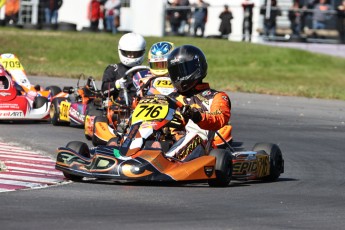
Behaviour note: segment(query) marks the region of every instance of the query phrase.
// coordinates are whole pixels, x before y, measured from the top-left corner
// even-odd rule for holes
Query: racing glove
[[[195,108],[191,108],[189,105],[185,105],[182,109],[181,114],[186,121],[187,122],[190,118],[195,124],[199,123],[202,119],[201,113]]]
[[[115,86],[117,90],[124,89],[128,86],[126,84],[127,80],[125,79],[121,78],[115,81]]]

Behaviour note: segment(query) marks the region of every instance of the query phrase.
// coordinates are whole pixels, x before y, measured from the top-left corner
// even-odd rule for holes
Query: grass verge
[[[174,42],[176,46],[191,44],[197,46],[203,50],[207,58],[209,66],[208,74],[206,81],[210,82],[213,88],[224,90],[267,94],[301,96],[308,97],[345,100],[345,59],[294,49],[267,46],[249,43],[231,42],[226,40],[183,37],[146,37],[147,45],[147,51],[153,43],[164,40]],[[97,79],[101,79],[105,67],[110,63],[119,63],[117,52],[117,43],[122,34],[116,35],[101,33],[70,32],[26,30],[2,27],[0,31],[0,42],[2,46],[0,53],[13,53],[17,55],[26,69],[28,75],[39,75],[75,78],[82,74],[93,76]]]

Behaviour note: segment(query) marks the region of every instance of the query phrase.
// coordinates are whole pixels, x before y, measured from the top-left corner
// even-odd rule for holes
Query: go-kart
[[[102,115],[102,92],[98,90],[93,77],[88,77],[85,85],[81,86],[79,84],[81,79],[85,76],[81,75],[77,83],[76,87],[69,86],[65,86],[62,92],[55,96],[50,106],[50,115],[51,123],[55,126],[65,125],[69,125],[77,127],[84,127],[85,118],[87,114],[98,115]]]
[[[105,145],[107,141],[128,131],[129,119],[131,114],[141,97],[148,95],[158,95],[156,94],[168,95],[176,91],[175,90],[169,77],[161,76],[153,76],[148,71],[150,67],[144,66],[135,66],[127,71],[123,78],[126,79],[132,74],[133,84],[137,91],[137,95],[131,102],[125,89],[124,90],[123,94],[125,98],[121,101],[114,101],[109,99],[108,97],[105,104],[108,104],[103,108],[106,108],[106,116],[86,116],[84,131],[85,131],[85,136],[88,140],[92,140],[92,144],[95,146],[100,145]]]
[[[13,82],[18,94],[24,95],[30,92],[31,93],[36,92],[38,96],[46,97],[50,102],[54,96],[61,92],[61,91],[60,87],[56,86],[49,86],[44,89],[44,88],[39,85],[32,85],[29,80],[23,66],[16,55],[9,53],[5,53],[7,54],[0,54],[0,64],[2,64],[6,70],[10,73]]]
[[[13,80],[10,73],[0,64],[0,120],[49,120],[49,109],[50,103],[47,98],[39,95],[35,91],[30,91],[24,95],[18,94],[17,89]]]
[[[224,140],[227,147],[223,149],[215,148],[213,136],[215,132],[209,132],[207,140],[203,140],[200,136],[196,135],[189,139],[187,137],[175,140],[171,130],[182,130],[186,123],[181,115],[176,111],[184,105],[174,99],[164,95],[143,96],[131,116],[131,124],[128,134],[108,140],[108,145],[89,148],[86,143],[75,141],[70,142],[64,147],[60,147],[57,152],[56,169],[62,171],[66,178],[75,181],[82,181],[83,177],[101,179],[124,180],[165,181],[179,181],[184,182],[207,181],[210,186],[228,186],[231,179],[252,180],[260,179],[274,181],[284,172],[284,162],[281,151],[277,145],[263,143],[255,145],[252,151],[237,151]]]

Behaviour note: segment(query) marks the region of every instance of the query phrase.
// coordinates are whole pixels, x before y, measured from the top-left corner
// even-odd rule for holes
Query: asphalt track
[[[243,141],[245,149],[249,149],[257,142],[272,142],[278,144],[282,150],[285,161],[285,172],[276,183],[267,183],[248,181],[233,181],[228,188],[210,188],[204,183],[183,185],[175,184],[119,182],[97,182],[73,183],[41,189],[0,193],[0,229],[51,229],[158,229],[312,229],[343,229],[345,224],[345,149],[345,102],[341,101],[272,96],[228,92],[232,102],[232,119],[234,141]],[[54,158],[56,148],[64,145],[71,140],[86,141],[82,130],[70,127],[55,127],[47,123],[0,123],[0,137],[3,141],[19,143],[32,149],[49,154]],[[49,78],[49,84],[46,78],[31,77],[32,82],[40,82],[44,85],[54,84],[59,79]],[[75,85],[77,80],[66,80],[63,85]]]

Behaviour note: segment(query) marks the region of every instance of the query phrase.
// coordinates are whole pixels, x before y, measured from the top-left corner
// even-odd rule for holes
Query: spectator
[[[221,23],[219,28],[219,32],[220,32],[222,37],[228,37],[231,33],[232,32],[231,21],[233,18],[232,12],[231,11],[228,6],[229,5],[224,5],[224,9],[223,11],[219,16],[220,20],[221,18]]]
[[[330,13],[329,15],[328,12],[328,11],[332,10],[332,8],[328,3],[327,5],[326,0],[319,0],[319,3],[315,5],[313,13],[313,29],[325,29],[326,27],[327,19],[328,21],[331,17]]]
[[[300,36],[301,26],[300,28],[301,24],[302,13],[300,9],[298,0],[296,0],[293,4],[293,5],[289,10],[288,15],[290,22],[290,27],[292,31],[292,36],[294,37],[298,37]]]
[[[170,24],[172,34],[175,35],[177,35],[179,31],[179,29],[181,25],[182,17],[181,10],[175,8],[180,6],[180,0],[173,0],[173,1],[170,5],[172,9],[168,10],[167,13],[167,18]]]
[[[103,10],[103,6],[101,5],[100,0],[91,0],[88,7],[88,18],[90,21],[90,29],[93,31],[98,31],[99,24],[99,20],[104,18]]]
[[[252,19],[253,17],[253,13],[254,3],[249,0],[245,0],[242,4],[242,6],[244,14],[243,20],[242,35],[243,33],[242,41],[246,41],[248,39],[249,43],[251,41],[252,31],[252,27],[253,23]]]
[[[105,14],[106,26],[106,31],[115,34],[117,33],[117,28],[119,25],[120,9],[121,5],[121,1],[119,0],[107,0],[104,5]]]
[[[190,5],[189,0],[180,0],[179,6],[183,7],[185,8],[180,10],[181,18],[180,16],[181,22],[179,30],[179,33],[183,35],[187,32],[186,31],[189,31],[190,27],[190,22],[189,24],[191,11],[189,7],[190,7]],[[187,26],[187,30],[186,29]]]
[[[299,0],[299,4],[302,10],[301,20],[300,25],[301,31],[303,31],[308,28],[312,28],[312,21],[314,5],[319,0]]]
[[[44,3],[45,21],[46,24],[57,24],[58,20],[58,11],[62,5],[63,4],[63,0],[46,0]]]
[[[271,0],[271,4],[270,5],[268,0],[266,4],[267,5],[262,6],[260,10],[260,14],[264,15],[264,34],[265,36],[274,37],[276,34],[276,21],[277,17],[282,15],[281,12],[280,8],[277,5],[277,1],[275,0]]]
[[[343,0],[342,3],[337,8],[338,24],[337,22],[338,29],[340,40],[341,43],[345,44],[345,0]]]
[[[6,0],[5,7],[5,24],[7,24],[12,25],[17,24],[18,20],[19,11],[20,7],[20,0]]]
[[[205,26],[207,21],[208,13],[208,9],[209,4],[204,2],[203,0],[198,0],[198,3],[192,5],[195,7],[193,14],[194,24],[194,37],[196,37],[199,29],[201,30],[201,34],[200,37],[202,37],[204,36]]]

